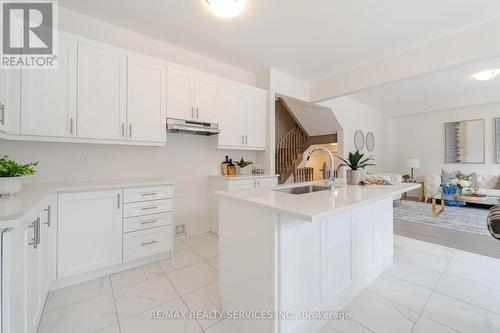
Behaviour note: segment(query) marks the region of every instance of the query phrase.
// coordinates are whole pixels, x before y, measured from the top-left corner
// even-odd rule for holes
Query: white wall
[[[442,111],[438,111],[402,116],[393,117],[393,150],[394,172],[409,173],[409,169],[405,167],[405,160],[411,156],[420,158],[422,167],[415,171],[417,175],[421,176],[427,173],[440,173],[442,168],[449,170],[455,170],[459,169],[465,172],[475,172],[482,174],[500,175],[500,164],[494,164],[494,141],[493,118],[500,117],[500,103],[495,103]],[[473,119],[485,119],[485,164],[445,164],[444,129],[444,123],[453,121],[468,120]]]
[[[374,155],[375,159],[376,167],[367,169],[368,170],[374,170],[387,171],[388,159],[384,152],[384,148],[381,144],[386,140],[381,138],[381,121],[382,117],[380,111],[372,107],[368,106],[348,97],[341,97],[318,103],[321,105],[331,108],[337,119],[342,127],[343,131],[337,135],[339,143],[338,147],[339,155],[348,156],[348,153],[356,150],[354,143],[354,134],[358,129],[363,131],[365,135],[369,132],[373,132],[375,139],[375,147],[373,152],[367,152],[366,147],[361,151],[367,155]]]
[[[213,149],[215,137],[190,136],[179,134],[171,134],[166,147],[153,147],[58,143],[25,142],[0,140],[0,155],[7,154],[22,162],[39,161],[40,165],[37,174],[26,178],[25,182],[52,182],[82,180],[97,180],[160,177],[175,181],[175,224],[186,224],[189,234],[209,230],[209,174],[220,174],[220,164],[223,160],[225,155],[230,155],[234,160],[242,158],[255,160],[255,152],[228,151]],[[88,163],[86,167],[81,166],[81,155],[88,155]]]

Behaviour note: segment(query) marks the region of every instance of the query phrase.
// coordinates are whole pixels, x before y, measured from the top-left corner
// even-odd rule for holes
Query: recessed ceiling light
[[[496,68],[497,69],[491,69],[478,72],[470,76],[470,79],[473,80],[482,81],[486,81],[491,79],[495,77],[499,74],[500,74],[500,69]]]
[[[202,0],[208,8],[212,14],[224,19],[233,18],[239,15],[243,11],[245,4],[245,0]]]

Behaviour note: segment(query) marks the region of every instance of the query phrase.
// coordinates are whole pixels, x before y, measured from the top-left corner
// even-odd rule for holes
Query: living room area
[[[366,168],[366,174],[383,176],[391,182],[417,182],[422,188],[405,194],[394,202],[395,234],[489,256],[500,258],[499,226],[494,223],[490,209],[500,204],[500,97],[498,93],[500,86],[500,58],[492,57],[381,85],[352,94],[349,98],[375,109],[380,113],[378,126],[380,133],[378,138],[379,152],[376,157],[377,167]],[[352,151],[359,150],[369,154],[355,131],[354,135],[344,139],[353,141]]]

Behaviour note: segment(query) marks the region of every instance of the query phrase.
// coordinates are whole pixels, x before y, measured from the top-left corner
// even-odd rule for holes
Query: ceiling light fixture
[[[500,69],[498,68],[494,69],[491,69],[478,72],[470,76],[471,81],[472,80],[481,81],[486,81],[491,79],[495,77],[499,74],[500,74]]]
[[[245,4],[245,0],[203,0],[203,1],[210,11],[213,14],[218,17],[226,19],[233,18],[241,14],[244,8]]]

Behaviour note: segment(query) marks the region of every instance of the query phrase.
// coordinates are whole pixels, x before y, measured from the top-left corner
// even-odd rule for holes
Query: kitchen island
[[[232,321],[242,332],[278,333],[291,332],[314,332],[321,327],[339,311],[388,266],[392,265],[393,243],[393,199],[402,193],[418,188],[418,184],[359,186],[340,185],[333,191],[326,190],[319,184],[307,183],[284,187],[247,189],[219,192],[220,256],[220,289],[224,311],[245,311]],[[320,314],[324,318],[316,319]]]

